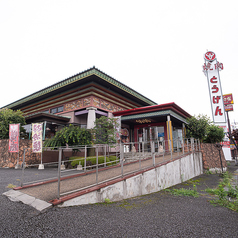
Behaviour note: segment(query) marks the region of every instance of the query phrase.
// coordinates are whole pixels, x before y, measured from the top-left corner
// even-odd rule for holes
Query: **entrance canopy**
[[[70,117],[62,116],[49,113],[44,112],[40,112],[38,113],[33,114],[26,116],[25,117],[26,123],[29,124],[38,122],[42,122],[46,121],[51,122],[62,124],[66,124],[70,121]]]
[[[150,106],[131,109],[122,111],[116,112],[113,113],[114,116],[121,116],[121,122],[129,125],[142,124],[148,124],[153,123],[166,122],[167,120],[167,116],[171,116],[170,117],[174,124],[178,125],[182,125],[182,123],[186,123],[186,118],[190,117],[192,116],[176,104],[173,102],[171,103],[163,104]]]
[[[173,102],[171,103],[163,104],[143,107],[126,110],[122,111],[115,112],[112,114],[116,117],[120,116],[121,118],[122,131],[126,131],[128,136],[127,137],[122,133],[122,141],[131,142],[136,142],[157,141],[157,143],[165,141],[169,141],[179,140],[180,145],[182,143],[182,139],[184,136],[184,130],[187,118],[192,116],[176,104]]]
[[[26,125],[22,127],[24,127],[26,131],[26,132],[29,136],[29,140],[30,139],[31,133],[31,124],[34,123],[43,123],[43,129],[44,127],[43,134],[43,140],[46,138],[50,138],[54,136],[55,132],[68,124],[71,118],[69,117],[52,114],[44,112],[38,112],[40,113],[35,113],[27,116],[25,117],[26,123]]]

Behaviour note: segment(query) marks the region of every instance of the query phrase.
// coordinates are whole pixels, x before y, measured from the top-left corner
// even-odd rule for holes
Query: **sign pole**
[[[205,62],[203,66],[203,71],[207,78],[210,97],[210,100],[212,111],[213,120],[214,124],[226,130],[225,132],[227,132],[227,121],[222,91],[220,76],[219,71],[224,69],[223,68],[223,64],[217,61],[217,59],[215,53],[211,51],[207,51],[204,56]],[[226,160],[231,160],[230,146],[229,148],[226,147],[222,147],[223,152]],[[225,97],[226,101],[228,100],[228,97]]]
[[[229,150],[230,148],[231,158],[232,156],[234,160],[235,159],[234,148],[232,149],[231,145],[234,144],[237,149],[237,146],[235,142],[231,136],[231,129],[229,117],[229,113],[227,112],[232,111],[233,111],[233,106],[234,102],[233,100],[233,96],[230,92],[230,94],[227,94],[223,95],[223,99],[226,113],[227,119],[228,129],[228,133],[229,137],[228,135],[230,145],[229,148],[230,146]]]
[[[19,127],[18,132],[18,139],[19,137],[18,142],[18,154],[17,163],[15,167],[15,169],[20,169],[21,168],[19,162],[19,152],[20,154],[19,148],[20,142],[19,144],[20,140],[20,123],[19,125],[18,129]]]
[[[231,136],[231,130],[229,116],[228,111],[226,111],[227,115],[228,128],[229,136],[230,146],[232,146],[230,145],[234,143],[233,142]],[[232,150],[231,149],[231,154],[233,158],[234,159],[235,159],[234,155],[234,151]]]

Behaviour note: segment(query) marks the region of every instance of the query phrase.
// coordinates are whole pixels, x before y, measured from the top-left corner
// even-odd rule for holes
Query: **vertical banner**
[[[42,151],[42,123],[33,123],[32,126],[32,152],[35,153],[41,153]]]
[[[19,152],[19,138],[20,124],[9,124],[9,152]]]
[[[215,53],[209,51],[204,55],[205,63],[203,67],[204,72],[207,77],[210,96],[211,105],[213,118],[213,122],[218,124],[222,123],[226,123],[226,118],[224,106],[223,99],[222,89],[220,80],[219,71],[223,69],[223,64],[217,61]]]
[[[222,93],[222,89],[220,80],[219,71],[224,69],[223,68],[223,64],[217,61],[215,53],[211,51],[209,51],[205,53],[204,58],[205,62],[203,66],[203,71],[206,76],[207,76],[208,86],[210,95],[211,109],[212,107],[213,122],[224,129],[224,134],[227,130],[227,122],[224,104],[224,98]],[[227,148],[223,147],[222,149],[226,160],[231,160],[231,155],[230,148]],[[230,98],[225,98],[225,102],[230,101]]]
[[[117,116],[119,117],[114,117],[116,121],[115,120],[116,124],[115,122],[116,126],[116,129],[115,127],[116,131],[116,138],[117,142],[119,142],[121,134],[121,116]]]

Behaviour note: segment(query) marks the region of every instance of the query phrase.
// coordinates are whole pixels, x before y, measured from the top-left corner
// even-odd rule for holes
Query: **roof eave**
[[[125,92],[132,95],[134,97],[139,99],[148,105],[155,105],[156,103],[146,97],[120,82],[114,79],[101,71],[94,67],[87,70],[77,74],[57,83],[38,91],[30,95],[16,101],[3,107],[4,108],[17,108],[21,107],[22,104],[30,102],[33,100],[45,95],[46,97],[46,95],[59,89],[66,86],[81,80],[91,75],[95,75],[100,78],[116,87]]]
[[[173,102],[170,103],[162,104],[149,106],[137,108],[125,110],[123,111],[114,112],[113,115],[116,116],[126,116],[141,113],[146,113],[155,111],[160,110],[166,110],[168,109],[173,110],[181,115],[183,115],[185,118],[190,117],[192,116],[176,104]]]

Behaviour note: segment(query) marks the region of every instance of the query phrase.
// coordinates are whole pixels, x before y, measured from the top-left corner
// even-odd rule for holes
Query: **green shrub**
[[[75,126],[71,124],[70,125],[65,127],[58,131],[56,133],[54,137],[50,139],[46,139],[44,143],[44,147],[55,147],[66,146],[67,143],[69,146],[78,145],[90,145],[91,143],[91,134],[90,130],[85,129],[78,126]]]
[[[112,165],[113,165],[117,164],[118,160],[117,162],[118,158],[115,156],[109,156],[109,159]]]
[[[84,161],[84,157],[70,157],[69,159],[71,162],[71,166],[76,167],[74,166],[79,165],[79,161],[82,163],[80,163],[83,167]]]
[[[98,159],[98,164],[103,164],[105,159],[104,156],[99,156]],[[91,161],[92,165],[96,165],[96,157],[92,157],[90,158],[86,161]],[[106,158],[106,162],[110,162],[109,158],[107,156]]]
[[[19,110],[15,111],[11,110],[13,109],[2,108],[1,110],[0,108],[0,139],[8,139],[9,137],[9,124],[16,124],[20,123],[20,128],[21,134],[22,136],[22,132],[25,136],[25,130],[22,126],[26,124],[25,119],[24,115],[23,117],[23,112]]]
[[[75,167],[75,166],[79,165],[79,161],[83,168],[84,166],[85,158],[83,157],[70,157],[69,159],[71,162],[71,166]],[[117,157],[115,156],[108,156],[110,157],[106,157],[107,166],[115,165],[116,163],[116,161]],[[86,161],[92,165],[96,165],[96,157],[88,157]],[[103,156],[99,156],[98,159],[98,164],[103,164],[105,159],[105,157]],[[89,161],[91,162],[88,162]]]

